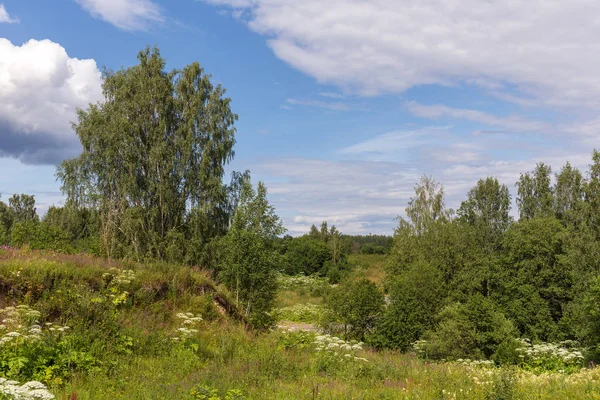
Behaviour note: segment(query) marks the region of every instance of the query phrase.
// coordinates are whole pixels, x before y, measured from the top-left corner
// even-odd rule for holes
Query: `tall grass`
[[[25,304],[41,313],[40,322],[71,326],[62,346],[49,353],[57,360],[66,360],[55,374],[34,376],[48,386],[58,399],[93,399],[199,399],[205,393],[216,393],[216,398],[277,399],[598,399],[600,391],[600,369],[585,369],[572,374],[550,373],[536,374],[518,369],[492,368],[446,363],[429,363],[413,356],[392,351],[374,351],[368,348],[353,350],[352,356],[365,361],[321,351],[313,333],[279,331],[253,332],[235,319],[217,300],[229,307],[227,291],[212,281],[208,273],[184,267],[162,264],[116,263],[80,255],[65,256],[46,252],[26,252],[4,249],[0,254],[0,306]],[[177,313],[190,313],[202,316],[202,321],[195,319],[188,324]],[[133,270],[133,279],[116,279],[122,272]],[[183,337],[180,330],[184,325],[191,329]],[[18,380],[27,380],[29,376],[17,376]]]

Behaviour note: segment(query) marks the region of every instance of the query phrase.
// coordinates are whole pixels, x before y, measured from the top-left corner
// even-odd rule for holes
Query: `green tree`
[[[237,207],[229,230],[220,242],[221,255],[220,260],[220,276],[227,286],[233,293],[238,306],[256,327],[266,327],[273,323],[269,313],[272,309],[276,294],[276,272],[280,268],[281,260],[276,244],[277,237],[285,232],[281,222],[267,199],[267,190],[263,183],[259,182],[256,191],[247,180],[243,185]]]
[[[580,171],[572,166],[567,162],[556,176],[556,183],[554,191],[554,210],[556,217],[567,225],[574,225],[583,222],[583,214],[584,186],[585,182]]]
[[[587,218],[588,222],[596,236],[596,240],[600,240],[600,152],[594,149],[592,156],[592,163],[589,168],[589,176],[588,181],[584,188],[585,201],[587,208]]]
[[[180,70],[165,71],[165,62],[158,49],[147,48],[138,54],[139,64],[116,72],[105,70],[103,86],[105,101],[78,111],[78,121],[73,127],[82,144],[83,152],[76,158],[62,163],[57,174],[68,200],[78,205],[98,207],[101,221],[101,242],[104,253],[109,257],[125,253],[137,258],[165,256],[167,236],[177,232],[183,233],[189,210],[200,207],[224,210],[222,203],[227,197],[222,182],[225,164],[233,158],[234,132],[233,124],[237,117],[230,109],[230,99],[225,97],[225,90],[219,85],[215,87],[198,63],[193,63]],[[216,218],[213,222],[220,223],[228,218]]]
[[[517,203],[521,219],[530,219],[536,217],[546,217],[551,215],[553,210],[553,191],[551,185],[551,167],[543,163],[538,163],[534,171],[523,174],[521,174],[520,178],[516,185],[518,190]]]
[[[14,218],[10,208],[7,204],[0,200],[0,245],[4,244],[8,244],[10,237],[9,239],[10,230],[12,226]]]
[[[467,200],[462,203],[457,213],[461,220],[475,227],[481,240],[482,245],[496,247],[499,243],[500,238],[509,226],[512,221],[510,214],[510,207],[511,199],[509,191],[505,185],[501,185],[496,178],[488,177],[489,178],[479,180],[476,186],[468,192]]]
[[[12,217],[13,222],[21,222],[25,223],[30,222],[38,222],[39,218],[36,212],[35,203],[35,199],[33,195],[20,194],[20,195],[15,194],[9,198],[9,206],[11,211]]]
[[[329,322],[338,322],[344,324],[344,334],[346,338],[354,338],[360,340],[365,340],[365,335],[372,333],[383,310],[384,298],[383,294],[379,289],[376,284],[366,278],[363,278],[358,280],[346,282],[333,289],[326,301]]]
[[[304,236],[291,239],[287,245],[285,256],[285,263],[284,272],[292,275],[301,273],[306,275],[319,274],[325,274],[324,266],[327,261],[331,259],[331,250],[323,241],[316,240],[309,236]]]
[[[500,345],[512,341],[517,333],[511,321],[505,317],[492,300],[480,295],[475,295],[465,303],[454,303],[442,309],[438,316],[438,323],[435,329],[427,333],[424,337],[427,341],[426,349],[429,357],[440,359],[456,359],[460,358],[481,359],[488,359],[492,357]]]
[[[565,260],[568,232],[557,219],[550,217],[519,221],[506,232],[503,243],[505,253],[501,267],[494,275],[496,293],[501,304],[505,305],[507,315],[514,320],[522,334],[527,334],[532,339],[550,340],[555,338],[557,328],[556,324],[562,316],[564,305],[572,299],[573,272]],[[535,304],[535,313],[532,315],[532,308]],[[536,314],[539,318],[532,318]]]
[[[447,210],[445,206],[443,186],[430,177],[423,175],[415,186],[415,196],[410,199],[405,211],[412,228],[416,234],[421,234],[427,231],[431,224],[439,220],[449,219],[452,213],[451,210]]]
[[[435,318],[445,301],[446,295],[446,289],[442,274],[437,268],[425,262],[417,262],[408,269],[397,276],[388,278],[392,281],[388,284],[389,302],[378,328],[378,341],[381,346],[397,348],[404,350],[408,349],[412,343],[420,338],[425,331],[432,328],[435,322]]]

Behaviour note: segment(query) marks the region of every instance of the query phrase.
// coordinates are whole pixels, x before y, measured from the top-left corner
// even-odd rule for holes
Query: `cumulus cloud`
[[[243,11],[249,28],[268,37],[268,43],[277,57],[320,81],[364,94],[400,92],[417,85],[430,84],[452,85],[458,82],[473,83],[497,90],[508,85],[524,96],[557,106],[597,106],[600,101],[600,43],[597,39],[600,33],[597,16],[600,12],[600,2],[593,0],[560,1],[532,0],[501,1],[457,0],[441,1],[435,0],[336,0],[332,1],[310,0],[299,1],[277,0],[205,0],[211,3]]]
[[[121,29],[129,31],[140,31],[147,30],[152,24],[164,22],[164,18],[160,7],[154,2],[150,0],[75,0],[94,17],[105,21]]]
[[[20,46],[14,45],[6,39],[0,38],[0,155],[18,158],[24,162],[38,164],[53,164],[75,155],[80,150],[78,140],[69,125],[76,120],[76,107],[86,108],[90,103],[102,100],[101,75],[93,59],[82,60],[70,57],[62,46],[49,40],[31,40]]]
[[[0,3],[0,23],[10,23],[8,24],[16,23],[20,22],[18,18],[14,18],[9,15],[4,5],[5,4]]]

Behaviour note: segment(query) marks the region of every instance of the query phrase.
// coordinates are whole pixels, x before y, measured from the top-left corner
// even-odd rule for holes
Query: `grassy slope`
[[[537,376],[521,373],[515,377],[503,369],[488,370],[453,364],[434,364],[391,351],[375,352],[366,349],[358,354],[369,361],[365,363],[339,362],[315,352],[311,346],[302,347],[296,335],[276,331],[257,335],[246,330],[243,325],[221,315],[212,301],[217,295],[227,299],[227,292],[214,284],[205,273],[175,266],[113,263],[82,256],[65,256],[48,253],[4,251],[0,254],[0,307],[10,304],[26,303],[41,311],[43,320],[72,326],[71,335],[75,335],[101,363],[88,371],[74,372],[61,383],[50,381],[52,391],[62,400],[75,391],[80,399],[187,399],[189,391],[196,385],[217,388],[222,396],[228,389],[240,389],[249,399],[481,399],[485,398],[572,399],[600,399],[600,371],[595,369],[569,376],[559,374]],[[136,278],[130,289],[132,295],[125,303],[112,307],[110,302],[98,303],[100,297],[108,295],[102,277],[111,267],[135,270]],[[187,346],[170,341],[180,324],[175,315],[178,311],[204,315],[204,319]],[[376,279],[382,261],[364,271]],[[108,314],[99,313],[98,304],[104,304]],[[122,338],[131,338],[131,345],[123,345]]]

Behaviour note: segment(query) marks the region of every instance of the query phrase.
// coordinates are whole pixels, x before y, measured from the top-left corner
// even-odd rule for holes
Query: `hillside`
[[[206,272],[172,265],[108,261],[83,255],[66,255],[39,251],[4,249],[0,251],[0,306],[3,317],[2,328],[19,334],[4,332],[1,340],[0,367],[2,374],[21,383],[31,380],[42,381],[58,399],[334,399],[430,399],[453,398],[476,399],[541,398],[598,398],[600,374],[597,369],[583,370],[569,375],[561,373],[535,373],[509,368],[491,368],[473,363],[432,363],[419,360],[414,354],[372,350],[360,344],[310,332],[277,330],[266,332],[253,332],[247,329],[224,289],[212,281]],[[295,293],[299,297],[315,283],[305,279],[305,288],[287,286],[288,293]]]

